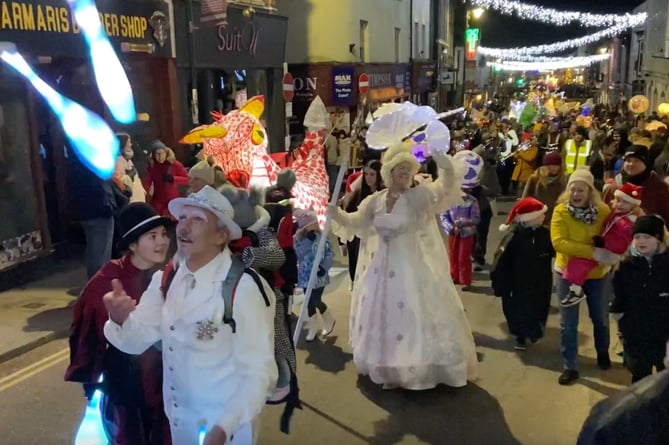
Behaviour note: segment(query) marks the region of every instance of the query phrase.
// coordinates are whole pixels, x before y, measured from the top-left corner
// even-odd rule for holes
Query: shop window
[[[26,93],[17,79],[0,72],[0,214],[2,218],[0,225],[0,271],[29,258],[43,249],[35,189],[31,165],[31,152],[32,148]]]

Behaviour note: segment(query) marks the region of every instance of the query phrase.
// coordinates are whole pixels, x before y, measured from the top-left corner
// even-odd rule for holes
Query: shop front
[[[431,106],[436,110],[438,107],[438,94],[435,87],[436,66],[434,62],[425,61],[423,62],[414,61],[412,64],[412,102],[419,105],[426,105]]]
[[[189,34],[187,2],[178,2],[176,18],[177,51],[179,91],[182,102],[181,119],[186,130],[212,122],[211,112],[226,113],[241,106],[246,99],[258,95],[264,96],[265,108],[263,119],[269,138],[268,151],[273,152],[284,151],[285,119],[285,109],[282,93],[283,66],[285,55],[285,46],[288,18],[254,10],[251,12],[235,5],[228,5],[223,20],[212,24],[202,17],[198,7],[193,10],[194,30]]]
[[[341,147],[350,147],[350,161],[352,166],[357,167],[363,158],[359,141],[350,141],[352,126],[355,121],[360,103],[364,101],[368,106],[363,108],[373,110],[382,104],[388,102],[409,100],[411,96],[411,65],[405,64],[301,64],[289,65],[288,69],[294,80],[294,94],[290,132],[295,145],[300,142],[300,135],[304,134],[303,122],[307,109],[317,95],[322,99],[329,113],[333,137],[337,138]]]
[[[84,39],[66,3],[55,0],[15,0],[0,3],[0,41],[12,41],[41,77],[56,90],[102,116],[115,131],[128,131],[137,143],[136,153],[147,147],[151,138],[160,137],[171,143],[177,136],[171,110],[175,101],[171,95],[170,81],[175,79],[174,50],[171,3],[156,1],[127,1],[101,0],[96,2],[103,27],[120,58],[133,88],[136,109],[143,121],[123,127],[113,121],[98,92]],[[58,120],[37,94],[10,68],[0,63],[0,192],[0,210],[4,220],[0,224],[0,272],[52,251],[53,247],[68,239],[76,218],[71,210],[76,191],[69,180],[72,169],[82,168],[69,148]]]

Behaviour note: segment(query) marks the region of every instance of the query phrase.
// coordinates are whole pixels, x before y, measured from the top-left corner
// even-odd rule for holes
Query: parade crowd
[[[324,233],[314,210],[292,208],[295,173],[284,168],[275,185],[260,191],[227,177],[212,159],[201,159],[187,170],[164,143],[155,140],[145,172],[134,166],[131,136],[118,134],[122,152],[112,181],[81,176],[81,219],[87,242],[86,260],[89,280],[75,304],[70,342],[71,362],[64,379],[82,384],[87,399],[98,389],[105,395],[101,410],[106,432],[113,445],[197,444],[200,436],[205,445],[257,443],[257,419],[267,403],[284,405],[280,429],[287,434],[293,410],[300,407],[298,375],[293,336],[292,298],[297,288],[306,291],[312,270],[317,270],[307,309],[305,341],[317,341],[342,328],[328,308],[326,292],[336,247],[346,248],[351,284],[351,305],[348,336],[356,369],[384,389],[429,390],[441,384],[459,388],[478,378],[476,345],[459,292],[472,289],[472,271],[490,271],[491,286],[500,301],[515,351],[526,355],[544,335],[553,293],[560,305],[560,338],[554,349],[564,363],[557,383],[567,386],[579,381],[578,332],[580,305],[586,305],[592,325],[599,369],[610,369],[610,320],[616,324],[623,346],[622,359],[630,374],[630,389],[596,406],[583,428],[579,444],[624,444],[631,437],[648,439],[636,443],[668,443],[666,410],[648,408],[668,403],[666,364],[669,335],[669,180],[669,122],[629,116],[624,108],[597,106],[591,110],[587,129],[578,118],[580,111],[537,119],[529,126],[482,108],[473,119],[450,119],[451,146],[420,160],[411,145],[399,141],[381,154],[366,148],[361,170],[349,172],[344,188],[328,209],[335,235],[324,240],[323,255],[317,254]],[[502,227],[490,227],[502,199],[517,201]],[[493,256],[487,253],[490,229],[505,233]]]

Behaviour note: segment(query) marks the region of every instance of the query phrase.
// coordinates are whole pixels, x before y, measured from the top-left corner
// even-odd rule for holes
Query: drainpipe
[[[409,42],[410,46],[409,51],[410,56],[409,58],[410,62],[414,57],[413,50],[413,41],[414,37],[413,34],[414,24],[413,17],[414,19],[413,12],[413,4],[414,4],[413,0],[410,0],[410,7],[409,28]]]
[[[197,83],[197,73],[195,57],[195,45],[194,36],[195,26],[194,21],[193,0],[187,0],[188,41],[189,53],[189,63],[191,83],[191,96],[190,100],[191,106],[191,116],[193,125],[199,125],[199,109]]]

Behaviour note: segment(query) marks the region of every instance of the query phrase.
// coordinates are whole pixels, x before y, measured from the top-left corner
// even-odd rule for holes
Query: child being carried
[[[563,273],[563,278],[570,282],[570,294],[560,302],[562,307],[567,307],[579,304],[586,296],[582,287],[592,269],[596,268],[599,249],[605,249],[616,255],[623,255],[628,249],[632,241],[632,227],[638,213],[641,200],[642,187],[627,182],[614,192],[614,198],[611,204],[613,211],[608,218],[601,235],[594,237],[595,253],[594,259],[575,257],[570,259]]]

